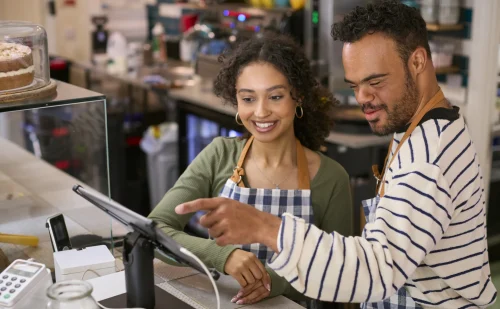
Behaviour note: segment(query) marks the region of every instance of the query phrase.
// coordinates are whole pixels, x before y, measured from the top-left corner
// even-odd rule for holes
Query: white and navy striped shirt
[[[446,119],[426,117],[403,145],[386,174],[385,196],[380,199],[374,223],[366,223],[364,237],[345,237],[335,232],[328,234],[296,217],[286,214],[283,218],[278,240],[279,254],[271,260],[269,266],[291,283],[295,289],[309,297],[332,302],[375,302],[388,298],[404,285],[415,302],[425,307],[456,308],[478,308],[486,307],[494,302],[497,294],[491,280],[486,238],[486,214],[483,182],[476,152],[463,117],[458,116],[458,109],[446,110],[456,116]],[[404,133],[396,133],[394,137],[393,153]]]

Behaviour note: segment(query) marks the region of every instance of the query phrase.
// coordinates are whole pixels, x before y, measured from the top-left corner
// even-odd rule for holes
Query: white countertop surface
[[[80,184],[90,190],[86,185],[49,164],[37,158],[26,150],[6,139],[0,137],[0,233],[31,235],[39,237],[39,246],[33,247],[0,243],[0,248],[10,260],[32,258],[52,269],[54,268],[53,255],[48,232],[45,226],[46,219],[55,214],[63,212],[70,237],[81,234],[93,234],[105,237],[110,237],[110,228],[112,227],[114,236],[123,235],[127,232],[124,226],[108,217],[105,213],[76,194],[72,190],[73,184]],[[155,259],[155,279],[158,286],[198,309],[215,309],[215,296],[207,277],[190,268],[168,265]],[[116,266],[118,272],[108,277],[94,280],[96,290],[94,295],[100,299],[123,293],[124,285],[120,250],[115,250]],[[237,294],[239,285],[232,277],[222,275],[217,283],[221,296],[222,308],[237,308],[244,307],[230,303],[230,299]],[[282,295],[244,308],[303,308]],[[115,284],[110,289],[109,280]]]

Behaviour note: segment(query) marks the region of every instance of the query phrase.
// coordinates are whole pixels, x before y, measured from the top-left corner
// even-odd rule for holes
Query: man
[[[278,253],[269,262],[269,266],[307,296],[325,301],[360,302],[363,308],[417,308],[428,307],[455,308],[471,308],[486,307],[494,303],[497,293],[491,281],[486,238],[486,220],[485,199],[481,173],[476,152],[463,118],[456,107],[452,108],[444,98],[437,82],[430,54],[425,22],[417,11],[396,1],[389,1],[357,8],[332,27],[333,38],[345,42],[342,53],[346,81],[351,87],[374,133],[378,135],[394,134],[383,175],[375,174],[380,180],[376,197],[364,203],[367,222],[362,237],[344,237],[335,232],[328,234],[302,220],[286,214],[280,219],[258,211],[247,205],[224,199],[200,200],[178,206],[177,213],[185,213],[203,209],[211,211],[200,220],[220,245],[231,244],[263,243]]]

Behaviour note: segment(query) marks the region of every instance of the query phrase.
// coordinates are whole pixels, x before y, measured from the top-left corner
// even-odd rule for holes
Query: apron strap
[[[301,190],[309,190],[310,188],[310,178],[307,159],[304,148],[298,139],[296,139],[297,158],[298,176],[298,189]]]
[[[310,179],[309,175],[308,164],[304,148],[298,139],[296,139],[297,162],[298,172],[298,186],[300,190],[310,190]],[[244,188],[245,186],[242,180],[245,173],[243,166],[246,156],[254,139],[254,136],[251,136],[247,141],[240,155],[237,165],[233,170],[233,173],[230,179],[234,182],[240,187]]]
[[[247,141],[240,155],[239,160],[236,167],[233,169],[233,173],[230,179],[234,182],[239,186],[243,188],[244,184],[242,180],[244,175],[245,175],[245,172],[243,168],[244,161],[248,152],[249,149],[254,139],[254,136],[250,136],[250,137]]]
[[[402,146],[404,142],[408,139],[425,115],[431,110],[435,108],[442,107],[447,107],[449,106],[448,102],[444,100],[445,98],[443,93],[440,87],[437,92],[416,114],[411,122],[409,127],[405,133],[398,146],[393,154],[391,159],[389,163],[387,163],[392,147],[392,139],[386,156],[383,170],[381,176],[379,172],[377,167],[377,172],[374,176],[378,178],[377,192],[380,192],[380,196],[383,197],[385,193],[385,181],[386,169],[390,167]],[[376,176],[378,172],[379,177]]]

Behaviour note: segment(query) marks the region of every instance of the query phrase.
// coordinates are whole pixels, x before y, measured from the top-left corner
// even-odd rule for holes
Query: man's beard
[[[407,71],[406,73],[405,89],[401,98],[397,100],[390,111],[386,103],[382,103],[375,106],[369,103],[362,106],[362,109],[369,108],[375,109],[376,108],[381,108],[387,113],[386,119],[387,123],[381,127],[376,125],[376,121],[370,124],[374,134],[378,136],[385,136],[403,130],[404,128],[410,121],[414,115],[418,106],[418,91],[415,83]]]

